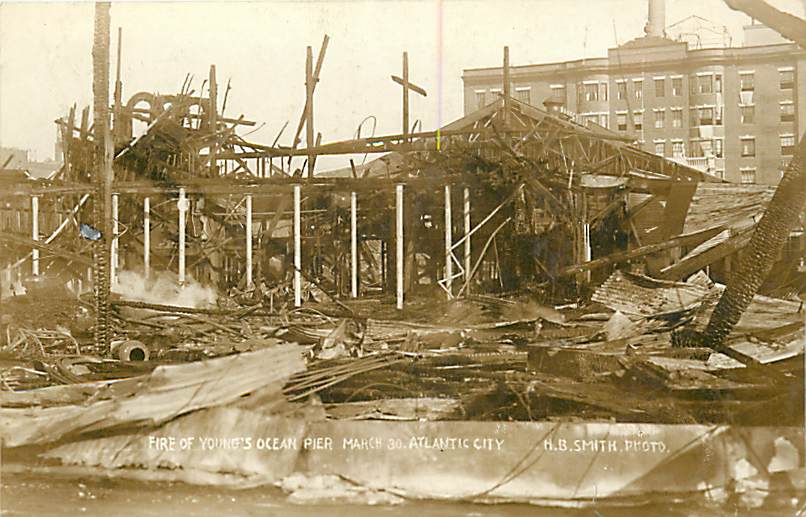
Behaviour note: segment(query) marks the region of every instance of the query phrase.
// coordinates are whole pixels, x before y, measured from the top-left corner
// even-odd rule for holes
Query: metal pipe
[[[253,249],[252,242],[253,238],[252,233],[252,222],[253,218],[252,207],[252,195],[246,195],[246,285],[248,289],[253,286]]]
[[[39,241],[39,200],[38,196],[31,196],[32,218],[32,239],[35,241]],[[35,277],[39,275],[39,248],[32,248],[32,273]]]
[[[472,264],[471,243],[470,233],[472,229],[471,220],[470,189],[466,187],[464,189],[464,232],[466,236],[464,250],[464,261],[465,279],[467,279],[470,274]],[[466,291],[469,295],[469,285]]]
[[[118,279],[119,259],[119,194],[112,194],[112,240],[111,249],[110,272],[110,282],[112,285],[116,284]]]
[[[350,213],[351,235],[351,298],[358,298],[358,259],[357,236],[357,192],[351,192],[351,209]]]
[[[144,269],[144,275],[147,280],[150,275],[150,198],[145,196],[144,201],[144,224],[143,222],[144,234],[143,242],[144,249],[143,253]]]
[[[302,306],[301,287],[302,289],[301,280],[301,222],[300,211],[301,205],[301,186],[297,184],[293,188],[293,201],[294,251],[294,304],[296,308]]]
[[[186,241],[185,237],[186,225],[186,214],[188,202],[186,196],[186,191],[184,187],[181,187],[179,193],[178,209],[179,213],[179,252],[178,262],[179,266],[178,273],[179,282],[180,286],[183,286],[185,282],[185,268],[186,264],[185,249]]]
[[[404,222],[403,215],[403,185],[399,183],[396,187],[396,281],[396,305],[397,309],[403,309],[404,295],[404,230],[403,226]]]
[[[451,191],[450,185],[445,185],[444,189],[445,229],[445,286],[447,293],[448,299],[452,299],[452,283],[453,271],[452,248],[452,236]]]

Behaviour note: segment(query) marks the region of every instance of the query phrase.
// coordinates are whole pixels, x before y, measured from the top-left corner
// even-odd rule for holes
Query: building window
[[[598,99],[598,84],[594,83],[584,83],[582,86],[583,95],[583,99],[588,102],[597,101]]]
[[[476,100],[477,108],[482,108],[486,106],[486,93],[483,91],[476,91]]]
[[[752,104],[748,106],[740,106],[741,114],[741,124],[750,124],[754,123],[754,118],[755,108]]]
[[[672,151],[673,157],[680,157],[684,156],[685,150],[683,141],[672,141]]]
[[[697,75],[698,91],[699,94],[709,94],[713,93],[713,75],[702,75],[698,76]]]
[[[676,109],[672,109],[672,128],[682,128],[683,116],[683,111],[680,107]]]
[[[527,104],[531,104],[530,93],[530,88],[516,88],[516,98],[517,100]]]
[[[722,125],[724,106],[719,105],[721,106],[716,106],[714,109],[714,113],[715,117],[714,122],[715,125],[720,126]]]
[[[795,119],[794,105],[791,101],[789,102],[784,102],[780,103],[780,122],[793,122]]]
[[[794,70],[790,69],[783,69],[779,71],[779,82],[781,90],[790,90],[794,88]]]
[[[655,149],[655,154],[660,156],[664,156],[665,154],[665,141],[659,141],[654,143]]]
[[[551,85],[551,93],[552,97],[556,97],[565,100],[566,98],[566,89],[565,85],[560,85],[554,84],[556,85]]]
[[[627,114],[623,112],[619,113],[617,113],[617,129],[620,131],[626,131],[627,129]]]
[[[756,168],[741,168],[741,183],[746,184],[751,184],[756,182]]]
[[[795,144],[795,136],[790,134],[788,135],[781,135],[780,138],[781,156],[790,156],[794,154]]]
[[[599,84],[599,96],[602,101],[608,101],[608,83],[604,82],[600,83]]]
[[[643,128],[643,112],[639,111],[637,111],[633,113],[633,117],[634,127],[636,131],[641,131]]]
[[[660,109],[658,110],[654,110],[655,120],[655,128],[660,129],[665,128],[665,113],[666,113],[664,109]]]
[[[607,114],[600,114],[599,119],[599,124],[603,127],[608,128],[609,126],[609,115]]]
[[[699,111],[699,125],[714,125],[714,107],[702,107]]]
[[[724,158],[724,143],[723,139],[719,138],[713,140],[713,150],[715,158]]]
[[[682,96],[683,88],[683,80],[681,76],[676,78],[672,78],[672,96]]]
[[[714,77],[714,92],[717,93],[722,93],[722,75],[717,73]]]
[[[580,118],[581,124],[587,127],[591,124],[597,124],[598,122],[598,115],[596,114],[582,114]]]
[[[654,79],[655,91],[655,96],[658,97],[664,97],[665,95],[665,78]]]
[[[640,100],[642,99],[643,89],[643,80],[634,80],[634,95],[636,100]]]
[[[750,92],[754,91],[754,73],[750,72],[751,73],[740,73],[739,77],[740,79],[740,90],[743,92]]]
[[[741,157],[754,157],[756,153],[755,146],[755,138],[753,137],[740,138],[741,146]]]
[[[689,140],[689,156],[694,157],[701,158],[705,156],[703,142],[698,140]]]
[[[622,81],[618,81],[620,82],[617,82],[617,98],[618,100],[622,100],[626,99],[627,95],[627,87],[626,82]]]

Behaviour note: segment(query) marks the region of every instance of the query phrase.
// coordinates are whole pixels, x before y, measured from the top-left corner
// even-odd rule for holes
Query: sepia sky
[[[323,134],[323,142],[352,138],[358,125],[368,114],[377,117],[376,135],[401,132],[401,88],[390,80],[390,74],[400,75],[402,52],[408,50],[411,80],[428,90],[428,98],[411,95],[411,120],[421,119],[425,131],[462,116],[462,72],[464,68],[501,65],[503,45],[509,45],[512,65],[604,56],[609,48],[643,34],[647,8],[646,0],[472,0],[354,1],[305,2],[260,1],[246,2],[114,2],[111,9],[113,41],[111,70],[114,75],[117,27],[123,27],[122,76],[125,100],[140,90],[177,93],[187,73],[193,74],[196,91],[207,76],[210,63],[216,65],[221,93],[229,78],[232,86],[225,115],[245,117],[265,125],[246,139],[271,144],[285,121],[291,121],[279,143],[289,144],[304,103],[305,46],[312,45],[316,54],[325,32],[331,37],[315,98],[315,129]],[[56,132],[54,121],[76,103],[79,109],[91,103],[91,52],[94,6],[90,3],[3,2],[0,6],[0,146],[32,149],[38,159],[52,158]],[[737,44],[742,44],[741,28],[748,18],[726,7],[721,0],[667,0],[667,25],[694,14],[727,26]],[[770,0],[772,5],[803,16],[803,0]],[[324,168],[347,165],[330,160]]]

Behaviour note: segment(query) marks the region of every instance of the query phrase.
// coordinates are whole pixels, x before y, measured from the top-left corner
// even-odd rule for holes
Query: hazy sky
[[[295,127],[304,103],[305,46],[313,45],[315,54],[326,32],[331,38],[315,99],[315,129],[323,133],[323,142],[351,138],[359,122],[370,114],[378,118],[377,135],[401,132],[401,88],[390,80],[390,74],[400,75],[402,51],[408,50],[411,80],[428,90],[428,98],[412,95],[412,121],[420,118],[426,131],[462,115],[462,68],[500,65],[503,45],[509,45],[513,65],[600,56],[613,46],[643,34],[647,8],[645,0],[591,0],[389,1],[275,2],[114,2],[112,6],[113,72],[117,27],[123,27],[122,75],[125,99],[141,90],[171,93],[178,91],[187,72],[194,74],[196,91],[214,63],[222,90],[228,78],[233,82],[226,115],[241,115],[266,125],[247,138],[270,144],[286,120]],[[65,114],[74,101],[80,108],[91,103],[91,51],[94,6],[90,3],[33,3],[3,2],[0,6],[0,145],[33,149],[39,159],[52,157],[56,131],[53,120]],[[735,42],[741,42],[741,27],[748,18],[727,8],[721,0],[667,0],[667,25],[694,14],[725,25],[733,32]],[[802,0],[772,0],[771,4],[801,15]],[[288,128],[279,143],[290,144],[291,132]]]

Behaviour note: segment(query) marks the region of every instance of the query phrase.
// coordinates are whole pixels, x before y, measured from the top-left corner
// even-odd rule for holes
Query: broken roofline
[[[439,151],[437,141],[455,136],[479,134],[492,136],[496,133],[496,129],[466,127],[504,108],[504,100],[500,98],[494,102],[435,131],[408,134],[408,138],[416,141],[407,141],[405,134],[399,134],[335,142],[310,148],[274,147],[245,142],[239,145],[243,148],[253,148],[253,152],[231,153],[223,153],[217,157],[222,159],[267,158],[297,156],[306,156],[311,153],[318,155],[356,154],[416,151]],[[573,134],[598,140],[618,151],[643,159],[649,159],[668,166],[670,170],[678,171],[684,176],[703,180],[720,182],[722,180],[698,170],[647,152],[631,145],[632,139],[607,131],[596,131],[576,123],[554,116],[550,113],[512,98],[509,104],[519,109],[522,114],[540,122],[547,118],[560,133]],[[532,129],[523,128],[498,131],[510,134],[532,134]]]

